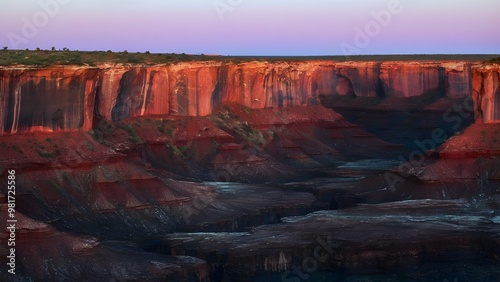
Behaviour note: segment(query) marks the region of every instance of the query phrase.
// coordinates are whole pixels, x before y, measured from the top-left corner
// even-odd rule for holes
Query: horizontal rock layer
[[[92,67],[58,66],[47,68],[34,68],[18,67],[0,68],[0,134],[35,131],[49,132],[53,131],[90,130],[95,116],[99,115],[107,119],[120,120],[129,117],[151,115],[171,115],[204,116],[211,114],[220,104],[237,103],[255,109],[315,104],[319,96],[396,97],[408,97],[419,96],[434,90],[449,98],[462,98],[472,94],[476,103],[476,116],[479,122],[492,122],[500,120],[499,68],[495,67],[485,67],[479,62],[462,61],[434,62],[428,61],[359,62],[304,61],[300,62],[248,62],[244,63],[210,62],[194,62],[153,66],[104,66]]]

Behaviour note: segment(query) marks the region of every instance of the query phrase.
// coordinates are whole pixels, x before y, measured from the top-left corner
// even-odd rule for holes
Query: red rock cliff
[[[500,68],[498,67],[487,66],[485,67],[478,68],[474,71],[472,79],[472,89],[473,87],[472,96],[474,101],[475,107],[476,120],[481,123],[485,123],[500,122]]]
[[[53,67],[49,69],[28,69],[24,68],[0,69],[0,133],[13,133],[27,131],[53,131],[77,129],[89,130],[92,125],[93,112],[97,82],[100,71],[96,69]]]
[[[0,69],[0,134],[6,134],[27,131],[89,130],[92,126],[92,119],[96,113],[108,119],[118,120],[129,117],[148,115],[177,115],[200,116],[208,115],[221,104],[233,102],[252,108],[282,107],[315,104],[319,95],[348,95],[362,97],[407,97],[418,96],[430,91],[440,91],[445,97],[458,98],[473,94],[476,102],[476,115],[480,121],[489,122],[500,120],[499,92],[499,68],[484,67],[478,62],[419,62],[397,61],[380,63],[374,62],[351,62],[313,61],[272,63],[264,62],[231,63],[210,61],[182,63],[172,65],[148,66],[53,67],[45,69],[11,67]]]

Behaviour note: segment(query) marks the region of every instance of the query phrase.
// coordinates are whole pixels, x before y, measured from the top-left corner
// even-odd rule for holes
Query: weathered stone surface
[[[180,63],[171,65],[143,66],[53,67],[44,69],[11,67],[0,69],[0,107],[2,111],[0,118],[0,130],[1,134],[34,131],[46,131],[90,130],[96,114],[111,120],[119,120],[130,117],[157,115],[204,116],[213,113],[216,108],[223,104],[236,103],[255,109],[316,104],[318,96],[385,97],[414,97],[435,91],[438,95],[454,98],[467,97],[473,87],[477,119],[488,123],[500,119],[499,105],[498,68],[492,66],[484,67],[478,62],[432,62],[428,61],[358,62],[313,61],[291,62],[247,62],[239,64],[213,61]]]
[[[163,279],[167,279],[171,281],[208,281],[208,270],[205,262],[197,258],[184,256],[169,256],[155,255],[144,251],[133,244],[125,242],[100,242],[98,238],[89,236],[69,234],[58,230],[49,224],[31,219],[18,212],[16,216],[18,221],[16,225],[15,252],[16,266],[14,275],[6,272],[8,250],[5,244],[1,246],[0,251],[2,264],[0,278],[4,281],[25,281],[42,280],[63,281],[68,280],[105,281],[122,280],[145,281],[157,281]],[[1,204],[0,210],[2,222],[7,221],[7,213],[6,204]],[[1,239],[4,243],[9,236],[6,228],[2,225]]]
[[[164,254],[195,255],[211,262],[210,268],[219,270],[219,275],[226,275],[235,279],[243,279],[256,276],[261,273],[268,273],[268,277],[278,277],[288,281],[295,278],[314,277],[319,280],[318,272],[342,273],[344,278],[346,274],[377,274],[386,279],[397,277],[397,269],[406,267],[419,268],[427,261],[461,255],[455,259],[463,265],[467,264],[467,257],[474,257],[479,260],[485,260],[489,265],[489,271],[472,273],[456,272],[463,280],[476,279],[479,275],[488,282],[493,277],[500,275],[500,268],[496,265],[499,253],[498,218],[480,210],[471,215],[463,201],[416,200],[395,202],[373,205],[360,205],[356,207],[337,211],[321,211],[304,216],[284,218],[282,224],[257,227],[246,233],[178,233],[159,237],[156,245],[148,246]],[[435,275],[443,276],[448,270],[431,268]],[[428,281],[437,278],[432,275],[423,279]],[[485,254],[481,249],[490,249],[492,253]],[[404,271],[407,276],[419,275]],[[390,273],[383,270],[389,268],[394,269]],[[324,278],[319,281],[329,281]]]
[[[476,119],[479,122],[488,123],[495,122],[499,122],[500,118],[500,72],[497,67],[484,67],[478,69],[473,73],[472,82],[472,96],[474,100]]]
[[[68,67],[55,67],[46,69],[0,69],[0,133],[11,133],[36,131],[49,132],[57,131],[88,130],[92,127],[94,103],[99,71],[95,69]]]

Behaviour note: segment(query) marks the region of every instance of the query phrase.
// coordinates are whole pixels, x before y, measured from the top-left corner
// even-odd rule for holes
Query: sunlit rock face
[[[212,95],[218,79],[219,64],[211,65],[211,63],[197,63],[193,62],[167,66],[133,67],[114,67],[102,70],[101,91],[98,99],[99,103],[99,114],[111,120],[119,120],[129,117],[151,115],[175,115],[204,116],[210,114]]]
[[[155,115],[205,116],[210,114],[221,105],[235,103],[254,109],[313,105],[318,103],[318,97],[338,97],[342,96],[357,97],[417,97],[430,93],[450,98],[464,98],[472,94],[475,99],[476,117],[479,122],[492,122],[500,120],[499,91],[499,67],[482,67],[480,62],[432,62],[416,61],[368,62],[303,61],[299,62],[250,62],[238,63],[209,61],[211,62],[190,62],[157,66],[137,66],[53,67],[40,69],[14,67],[0,69],[0,134],[10,134],[19,132],[40,131],[51,132],[56,131],[89,130],[96,115],[112,120],[120,120],[130,117]]]
[[[491,67],[478,68],[474,73],[472,79],[472,87],[473,89],[472,94],[475,104],[476,121],[486,123],[500,122],[500,71],[498,67]]]
[[[42,131],[46,132],[76,130],[87,130],[91,128],[97,80],[99,73],[98,69],[53,67],[48,69],[0,69],[0,133],[12,133],[30,131]]]
[[[461,98],[470,96],[472,88],[472,84],[473,64],[467,64],[452,62],[446,62],[440,64],[443,69],[445,78],[446,76],[446,81],[443,86],[445,87],[446,91],[446,97],[455,98]]]
[[[388,62],[381,65],[380,79],[382,80],[385,95],[393,97],[409,97],[422,95],[423,93],[434,90],[438,90],[446,80],[443,69],[438,64],[432,63],[414,63],[410,62],[406,64]]]

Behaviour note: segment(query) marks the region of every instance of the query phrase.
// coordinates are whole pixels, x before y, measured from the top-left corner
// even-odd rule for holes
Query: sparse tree
[[[54,47],[51,48],[52,51],[56,51],[56,48]]]
[[[37,46],[36,51],[40,51],[42,50],[38,47]]]
[[[4,45],[3,50],[8,50],[8,48],[9,47],[5,46]]]

